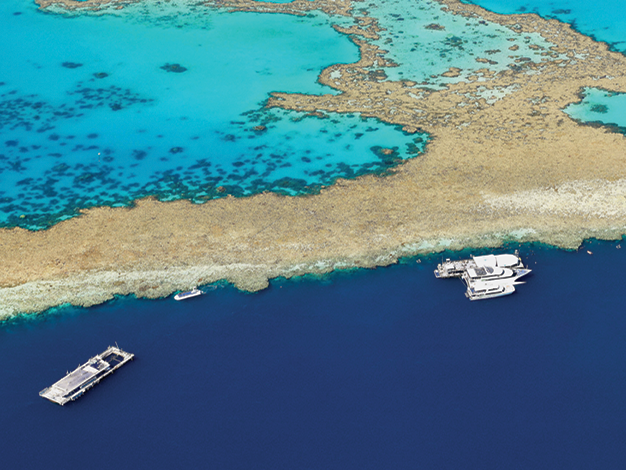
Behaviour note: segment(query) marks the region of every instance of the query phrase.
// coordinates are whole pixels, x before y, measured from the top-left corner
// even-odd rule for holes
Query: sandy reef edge
[[[183,239],[167,240],[154,231],[163,252],[153,251],[154,241],[141,246],[126,233],[124,243],[107,243],[112,253],[119,254],[126,242],[139,261],[121,266],[108,262],[93,263],[102,254],[93,248],[103,242],[101,235],[90,240],[92,234],[70,227],[68,234],[84,233],[80,240],[74,235],[75,245],[82,244],[82,252],[71,248],[71,253],[64,257],[56,248],[31,257],[43,267],[62,264],[58,271],[42,276],[42,269],[35,268],[30,276],[24,276],[33,265],[29,262],[13,269],[23,269],[19,276],[24,280],[0,288],[0,320],[24,313],[36,313],[61,304],[69,304],[87,307],[107,301],[118,295],[133,294],[141,298],[159,298],[194,286],[226,280],[242,290],[252,292],[266,288],[271,278],[327,273],[336,269],[371,268],[396,263],[399,258],[467,248],[497,247],[508,242],[539,242],[567,249],[576,249],[584,239],[593,238],[608,240],[619,239],[626,230],[626,179],[611,183],[597,180],[578,184],[499,196],[482,196],[482,205],[473,205],[463,216],[456,214],[455,219],[463,225],[457,230],[450,226],[436,228],[430,237],[416,237],[411,235],[420,232],[415,222],[403,224],[387,237],[382,231],[361,231],[365,236],[338,236],[338,244],[303,234],[314,231],[312,225],[302,230],[301,236],[277,242],[271,231],[268,237],[278,244],[271,250],[266,248],[266,242],[257,240],[263,233],[248,233],[238,238],[237,246],[213,244],[205,236],[195,235],[194,239],[203,238],[208,242],[205,251],[187,247]],[[133,216],[137,209],[119,209],[99,208],[87,211],[84,216],[65,223],[90,226],[90,218],[106,217],[114,227],[113,232],[118,233],[110,215]],[[163,203],[149,199],[138,202],[145,212],[159,211]],[[57,231],[65,238],[63,223],[47,232],[27,232],[32,236]],[[211,206],[196,206],[181,200],[177,211]],[[33,246],[33,242],[15,245],[16,254]],[[264,195],[256,199],[279,198],[274,195]],[[301,201],[310,201],[316,198],[295,198]],[[210,227],[200,222],[198,230]],[[347,244],[340,246],[343,239]],[[289,201],[293,198],[280,198]]]

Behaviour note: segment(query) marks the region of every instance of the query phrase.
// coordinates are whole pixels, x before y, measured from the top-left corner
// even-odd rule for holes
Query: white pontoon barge
[[[122,350],[118,347],[109,346],[104,352],[89,359],[85,364],[81,365],[72,372],[68,372],[66,376],[51,386],[41,391],[39,395],[55,403],[62,405],[78,398],[108,375],[134,358],[134,354],[129,353]]]

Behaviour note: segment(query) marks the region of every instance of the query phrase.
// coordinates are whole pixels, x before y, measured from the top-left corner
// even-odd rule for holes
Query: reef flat
[[[0,230],[0,247],[4,268],[0,278],[0,316],[39,311],[65,303],[88,306],[105,301],[116,294],[155,298],[195,285],[225,279],[243,290],[254,291],[267,287],[268,279],[356,267],[376,267],[396,262],[399,257],[467,247],[497,246],[508,240],[539,241],[565,248],[575,248],[586,238],[615,239],[626,233],[626,139],[607,128],[576,123],[562,109],[580,100],[585,87],[626,93],[626,57],[554,20],[545,20],[533,14],[503,16],[453,0],[414,2],[416,7],[435,10],[471,28],[501,27],[507,37],[506,68],[493,57],[503,51],[487,50],[473,58],[476,69],[452,65],[419,81],[408,74],[401,80],[387,78],[406,65],[393,59],[393,37],[385,50],[379,42],[391,28],[381,26],[375,3],[317,1],[282,4],[228,0],[206,6],[241,11],[272,12],[302,15],[315,10],[347,18],[334,29],[349,35],[362,52],[358,63],[332,65],[321,72],[319,81],[341,92],[333,95],[273,93],[266,106],[311,113],[354,113],[402,126],[406,132],[426,131],[432,136],[424,154],[397,167],[387,176],[364,176],[351,180],[342,180],[314,195],[294,197],[265,193],[246,198],[227,197],[201,204],[179,201],[166,203],[147,198],[128,208],[99,207],[83,211],[80,217],[62,222],[45,231],[32,232],[22,229]],[[68,8],[116,8],[128,3],[114,0],[82,2],[39,0],[41,7]],[[429,22],[425,27],[437,33],[446,25]],[[537,54],[532,57],[516,53],[526,45]],[[407,14],[398,1],[398,16]]]

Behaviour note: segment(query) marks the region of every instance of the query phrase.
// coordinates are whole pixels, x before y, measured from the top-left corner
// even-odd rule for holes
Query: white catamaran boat
[[[515,269],[485,266],[466,269],[461,278],[467,286],[466,295],[470,300],[480,300],[509,295],[515,292],[515,285],[524,283],[516,281],[532,271],[529,269]]]
[[[470,268],[465,271],[462,276],[463,281],[468,285],[477,282],[487,282],[499,285],[514,285],[518,279],[526,275],[532,271],[529,269],[513,269],[487,266],[483,267]]]
[[[489,282],[475,282],[468,285],[465,295],[470,301],[480,300],[499,297],[509,295],[515,292],[515,289],[513,285],[501,285]]]
[[[196,287],[195,287],[191,290],[186,292],[182,292],[178,294],[173,298],[178,301],[184,300],[204,294],[204,292]]]

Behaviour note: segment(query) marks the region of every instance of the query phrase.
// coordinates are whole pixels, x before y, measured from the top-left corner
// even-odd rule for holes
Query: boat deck
[[[477,267],[476,262],[472,259],[457,260],[453,261],[448,259],[445,261],[438,265],[436,270],[434,271],[436,278],[442,278],[461,277],[464,272],[468,269]]]

